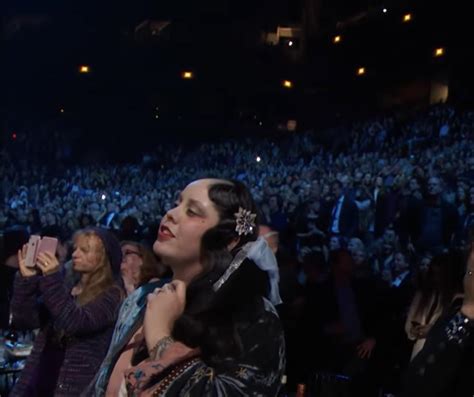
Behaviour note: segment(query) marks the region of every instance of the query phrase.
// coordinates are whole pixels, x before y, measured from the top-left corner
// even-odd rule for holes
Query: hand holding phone
[[[53,255],[57,254],[56,253],[58,242],[57,238],[55,238],[44,236],[41,240],[37,251],[36,258],[41,253],[47,252]]]
[[[37,259],[39,254],[47,252],[54,256],[56,253],[58,242],[57,238],[48,237],[46,236],[42,238],[36,235],[32,235],[28,243],[25,258],[25,266],[29,268],[35,268],[37,264]]]
[[[37,267],[42,273],[45,276],[56,273],[60,269],[60,265],[58,260],[55,255],[48,251],[39,253],[37,260]]]

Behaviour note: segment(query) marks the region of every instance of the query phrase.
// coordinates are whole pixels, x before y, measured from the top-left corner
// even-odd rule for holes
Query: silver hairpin
[[[239,207],[239,211],[233,215],[236,217],[236,226],[235,230],[240,237],[242,234],[246,235],[252,233],[252,232],[256,226],[255,221],[257,215],[252,213],[252,212],[241,207]]]

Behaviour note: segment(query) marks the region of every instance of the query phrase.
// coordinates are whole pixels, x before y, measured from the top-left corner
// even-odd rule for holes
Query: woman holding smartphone
[[[78,232],[74,237],[73,267],[81,276],[77,284],[72,286],[65,285],[63,272],[54,252],[41,252],[36,259],[35,268],[27,267],[25,261],[27,250],[26,244],[18,253],[19,273],[16,277],[11,308],[12,312],[12,325],[18,329],[40,329],[31,354],[11,396],[45,397],[50,396],[78,396],[92,379],[107,351],[120,304],[124,295],[124,291],[118,282],[120,275],[121,251],[119,243],[110,232],[99,228],[89,228]]]

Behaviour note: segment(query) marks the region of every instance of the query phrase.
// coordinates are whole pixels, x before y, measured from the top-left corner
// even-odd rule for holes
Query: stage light
[[[260,162],[261,161],[261,157],[259,156],[256,157],[256,162]]]
[[[434,56],[436,57],[440,57],[444,55],[445,51],[445,49],[441,47],[437,48],[436,48],[434,52]]]
[[[189,71],[185,71],[183,72],[182,73],[182,78],[185,79],[193,79],[194,75],[193,76],[193,72]]]
[[[293,41],[290,40],[288,43],[289,48],[290,47],[293,46],[294,42],[293,44]]]
[[[16,133],[12,133],[12,139],[15,140],[17,139],[17,134]]]
[[[387,11],[387,8],[383,8],[382,11],[383,13],[387,13],[388,9]]]
[[[65,112],[64,108],[61,108],[60,111],[60,113],[64,113]]]
[[[283,87],[289,89],[290,89],[294,86],[293,85],[292,81],[288,80],[284,80],[282,83]]]
[[[85,74],[90,72],[90,67],[87,65],[81,65],[79,68],[79,72]]]
[[[366,72],[366,71],[365,67],[359,67],[357,70],[357,75],[361,76],[365,74]]]
[[[403,22],[410,22],[412,19],[412,14],[408,13],[404,15],[403,18]]]
[[[337,35],[333,37],[333,43],[336,44],[340,42],[342,38],[341,37],[340,35]]]
[[[105,200],[106,199],[106,195],[104,194],[102,194],[101,197],[102,200]]]

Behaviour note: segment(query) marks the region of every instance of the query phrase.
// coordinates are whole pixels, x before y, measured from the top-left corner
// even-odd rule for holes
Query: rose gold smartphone
[[[58,242],[57,238],[50,237],[44,236],[41,240],[38,247],[35,258],[35,262],[36,262],[37,255],[43,252],[48,252],[54,255],[56,254],[56,253]]]
[[[27,245],[27,250],[25,260],[25,266],[31,268],[35,267],[36,263],[36,256],[39,244],[41,240],[41,237],[36,235],[31,235]]]

